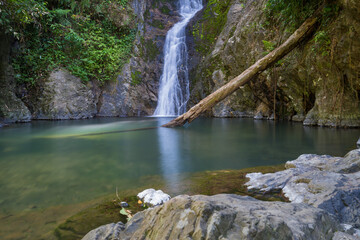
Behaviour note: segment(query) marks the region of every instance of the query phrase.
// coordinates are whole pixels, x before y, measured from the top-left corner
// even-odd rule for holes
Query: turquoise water
[[[293,159],[303,153],[328,154],[342,156],[350,150],[356,148],[356,142],[360,135],[360,129],[338,129],[305,127],[300,124],[285,122],[255,121],[251,119],[199,119],[185,127],[172,129],[156,128],[170,119],[142,118],[144,119],[101,119],[51,122],[43,121],[14,125],[0,130],[0,212],[7,213],[35,208],[44,208],[60,204],[71,204],[84,201],[114,192],[116,187],[123,189],[141,186],[142,177],[158,175],[171,185],[179,182],[178,174],[190,172],[225,169],[238,169],[256,166],[280,164]],[[136,131],[127,130],[141,129]]]

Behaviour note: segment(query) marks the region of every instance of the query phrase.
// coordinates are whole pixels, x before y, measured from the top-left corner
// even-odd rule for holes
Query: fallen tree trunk
[[[312,33],[316,26],[320,18],[318,13],[313,15],[315,16],[310,17],[280,46],[264,57],[258,61],[235,78],[230,81],[226,84],[209,95],[194,106],[188,111],[182,115],[174,119],[168,123],[163,125],[163,127],[171,127],[182,126],[187,122],[191,122],[195,119],[202,113],[208,110],[244,85],[253,79],[259,74],[278,61],[290,52],[303,40]],[[319,9],[317,12],[320,13]]]

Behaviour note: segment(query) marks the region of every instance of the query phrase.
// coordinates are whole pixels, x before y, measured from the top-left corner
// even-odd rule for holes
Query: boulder
[[[281,189],[285,195],[292,203],[306,203],[319,208],[323,209],[332,214],[342,223],[345,223],[360,227],[360,170],[360,150],[358,149],[349,152],[344,158],[333,157],[326,155],[318,156],[320,155],[306,154],[302,155],[297,159],[286,163],[287,170],[268,174],[256,173],[246,174],[250,181],[246,183],[249,189],[256,189],[266,192],[277,189]]]
[[[34,114],[36,119],[60,120],[63,119],[77,119],[90,118],[94,117],[97,111],[96,106],[96,100],[95,95],[92,89],[93,87],[91,83],[85,84],[78,78],[72,75],[67,70],[61,69],[52,71],[48,79],[41,85],[42,91],[34,103]]]
[[[114,239],[119,239],[119,235],[122,230],[124,229],[124,225],[122,222],[118,222],[117,224],[113,223],[101,226],[89,232],[86,236],[81,239],[86,240],[94,240],[109,239],[107,240]]]
[[[170,200],[163,205],[137,213],[125,226],[115,238],[105,238],[109,239],[223,239],[294,239],[315,239],[332,239],[333,235],[340,227],[334,218],[325,211],[313,207],[306,204],[296,204],[280,202],[263,202],[250,197],[226,194],[210,196],[197,195],[193,196],[181,195]],[[86,235],[83,239],[89,240],[94,239],[106,239],[104,238],[93,238],[95,229]]]

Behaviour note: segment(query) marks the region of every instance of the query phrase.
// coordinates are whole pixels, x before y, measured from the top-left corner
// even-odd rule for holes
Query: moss
[[[161,29],[165,29],[165,27],[163,23],[161,23],[163,22],[157,19],[154,19],[150,22],[149,23],[150,25],[157,28]]]
[[[131,76],[132,82],[130,83],[134,86],[137,85],[141,83],[142,75],[141,77],[141,72],[137,71],[133,71],[135,72],[131,72]]]
[[[82,211],[69,218],[63,223],[58,226],[54,231],[54,235],[59,239],[63,240],[67,240],[80,239],[87,233],[91,230],[105,224],[122,221],[120,222],[126,223],[127,221],[126,216],[120,214],[121,207],[119,205],[120,200],[114,196],[110,197],[106,197],[102,202],[97,204]],[[129,205],[128,209],[134,214],[145,209],[137,203],[137,198],[135,195],[125,196],[126,197],[121,198],[121,201],[126,201]],[[126,193],[120,193],[120,196],[122,196]]]
[[[271,166],[257,167],[239,170],[233,170],[211,171],[204,172],[195,174],[189,178],[189,182],[191,182],[187,191],[187,194],[194,194],[213,195],[223,193],[231,194],[248,195],[261,200],[275,201],[287,201],[287,199],[282,195],[281,191],[274,191],[267,193],[260,192],[256,191],[248,191],[245,183],[249,180],[246,178],[246,174],[252,172],[270,173],[283,170],[285,169],[284,165],[280,165],[276,166]]]
[[[156,59],[156,58],[160,53],[160,52],[156,44],[150,39],[144,41],[144,45],[146,54],[146,56],[145,56],[148,61],[152,61]]]
[[[165,5],[163,5],[160,9],[160,11],[164,14],[169,15],[170,11],[170,9]]]
[[[308,184],[312,181],[310,179],[302,178],[298,179],[294,182],[297,183],[304,183]]]
[[[195,24],[194,23],[192,34],[195,40],[195,49],[200,53],[205,54],[209,52],[216,40],[218,36],[221,32],[227,20],[227,14],[229,10],[230,6],[230,0],[209,0],[203,12],[201,19]]]

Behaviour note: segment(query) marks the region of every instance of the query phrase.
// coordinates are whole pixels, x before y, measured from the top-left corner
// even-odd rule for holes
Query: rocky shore
[[[241,196],[233,194],[222,194],[211,196],[197,195],[193,196],[181,195],[171,199],[162,205],[154,207],[138,213],[126,224],[120,222],[102,226],[88,233],[82,240],[119,239],[308,239],[322,239],[345,240],[360,239],[360,220],[359,216],[360,206],[360,148],[349,152],[343,157],[335,157],[324,155],[303,154],[297,159],[286,163],[286,169],[278,172],[265,174],[259,173],[246,174],[249,180],[246,184],[250,191],[266,193],[279,189],[291,202],[261,201],[248,196]]]

